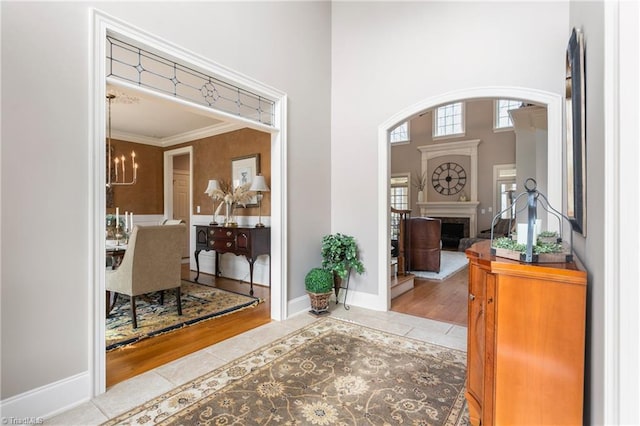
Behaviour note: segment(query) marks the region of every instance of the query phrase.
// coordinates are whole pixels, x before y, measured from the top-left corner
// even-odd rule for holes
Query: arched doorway
[[[378,249],[379,281],[376,305],[386,310],[390,309],[391,295],[389,290],[390,264],[390,252],[388,248],[387,237],[390,233],[390,212],[388,204],[389,194],[390,162],[390,149],[388,141],[388,132],[400,123],[436,106],[463,100],[494,98],[527,100],[537,104],[546,106],[548,135],[547,140],[547,182],[563,182],[562,152],[562,97],[556,94],[539,90],[516,87],[482,87],[463,89],[434,96],[423,100],[395,114],[378,127],[379,179],[378,230],[380,237],[380,243]],[[552,205],[562,206],[562,185],[548,187],[547,197]]]

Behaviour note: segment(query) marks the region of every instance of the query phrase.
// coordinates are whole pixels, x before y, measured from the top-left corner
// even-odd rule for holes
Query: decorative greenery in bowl
[[[501,237],[494,240],[492,244],[493,248],[503,249],[521,253],[525,253],[527,248],[525,244],[518,244],[517,241],[506,237]],[[533,246],[533,253],[537,254],[550,253],[563,253],[563,248],[561,244],[553,242],[546,242],[538,241],[538,243]]]

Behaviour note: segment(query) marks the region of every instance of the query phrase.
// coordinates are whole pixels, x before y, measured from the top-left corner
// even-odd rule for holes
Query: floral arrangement
[[[249,190],[250,186],[250,182],[233,188],[232,184],[221,179],[219,182],[219,188],[213,191],[210,196],[216,200],[222,200],[219,205],[214,214],[214,218],[219,214],[223,205],[226,205],[226,211],[224,225],[228,227],[237,226],[237,225],[233,217],[233,212],[235,205],[240,205],[245,206],[252,198],[255,194],[255,192]]]
[[[212,197],[218,200],[223,200],[227,204],[238,204],[245,206],[251,199],[255,195],[254,192],[249,190],[250,186],[250,183],[240,185],[235,188],[228,182],[221,180],[219,183],[220,189],[215,190],[212,194]]]

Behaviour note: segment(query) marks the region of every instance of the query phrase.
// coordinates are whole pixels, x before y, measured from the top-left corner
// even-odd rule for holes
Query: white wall
[[[2,73],[2,289],[1,400],[79,375],[85,377],[90,369],[89,349],[91,321],[88,314],[89,298],[90,190],[89,149],[89,84],[90,2],[51,3],[1,2]],[[100,2],[100,10],[220,64],[287,93],[289,101],[287,168],[288,205],[284,207],[288,220],[289,298],[304,295],[303,278],[309,268],[320,263],[319,244],[321,236],[329,231],[330,109],[330,4],[317,2],[284,3],[148,2]],[[30,407],[29,415],[43,415],[42,407]],[[86,387],[85,397],[90,396],[90,386]]]
[[[567,3],[444,2],[380,3],[336,2],[332,7],[332,181],[332,231],[353,234],[359,242],[367,275],[352,277],[351,289],[362,294],[377,294],[378,280],[387,278],[378,276],[377,247],[385,242],[388,236],[377,234],[378,225],[377,208],[380,197],[387,196],[377,180],[377,127],[400,111],[424,99],[460,89],[493,86],[525,87],[560,94],[564,93],[564,53],[567,39],[568,7]],[[353,159],[357,155],[359,167],[355,173]],[[539,31],[538,22],[545,22],[544,31]]]

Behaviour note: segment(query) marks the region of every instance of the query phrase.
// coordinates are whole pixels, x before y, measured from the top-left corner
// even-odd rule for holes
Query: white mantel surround
[[[478,188],[478,146],[481,141],[480,139],[474,139],[472,140],[434,144],[417,147],[421,154],[421,166],[423,175],[430,176],[428,165],[430,159],[445,156],[455,155],[468,156],[470,159],[470,169],[467,175],[467,181],[470,194],[469,201],[431,201],[427,200],[416,203],[420,209],[421,216],[438,217],[446,217],[469,218],[469,236],[473,238],[477,233],[477,208],[479,204],[477,186]]]
[[[469,218],[469,237],[474,238],[477,234],[477,208],[480,202],[476,201],[443,201],[439,202],[418,202],[421,216],[432,217],[444,217]]]

